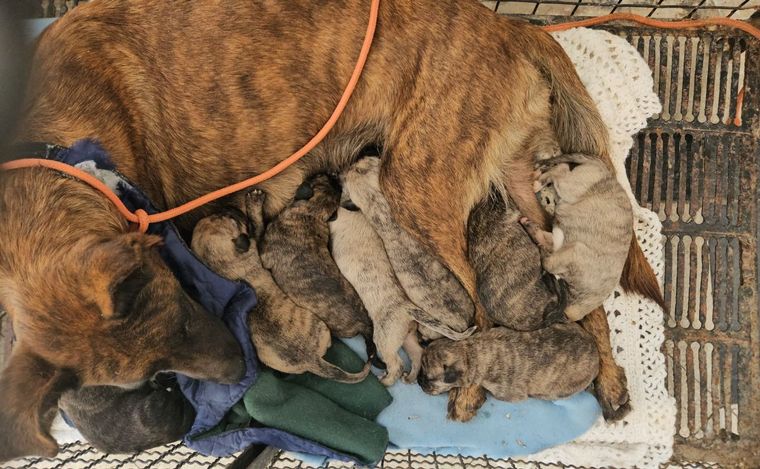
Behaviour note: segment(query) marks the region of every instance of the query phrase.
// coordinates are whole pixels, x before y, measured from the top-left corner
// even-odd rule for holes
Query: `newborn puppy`
[[[453,274],[428,250],[395,222],[388,204],[379,187],[380,158],[368,157],[358,161],[341,176],[344,191],[347,198],[343,205],[349,207],[354,205],[362,211],[381,239],[393,269],[401,285],[411,301],[429,315],[455,331],[470,335],[474,329],[467,329],[474,317],[474,306],[463,287]],[[440,337],[440,333],[423,326],[419,331],[428,338]]]
[[[553,229],[551,233],[542,230],[526,218],[520,220],[542,251],[544,270],[569,283],[568,304],[564,311],[570,320],[577,321],[604,302],[619,282],[630,245],[633,228],[632,210],[628,197],[610,170],[598,159],[579,154],[559,156],[540,162],[541,174],[536,184],[536,192],[551,184],[555,195],[555,209]]]
[[[585,389],[597,375],[599,366],[597,349],[592,337],[575,323],[554,325],[534,331],[520,332],[501,327],[491,329],[458,342],[442,339],[433,342],[424,351],[418,382],[426,393],[436,395],[455,388],[479,385],[489,391],[497,399],[512,402],[521,401],[530,397],[548,400],[565,398]]]
[[[340,382],[351,383],[362,381],[369,373],[370,367],[369,363],[359,373],[349,373],[326,361],[322,358],[331,344],[331,336],[328,327],[310,311],[297,305],[277,285],[269,272],[263,268],[257,249],[256,240],[263,232],[263,213],[264,193],[256,189],[247,195],[246,201],[248,217],[231,208],[227,213],[209,216],[199,221],[193,232],[192,249],[208,266],[227,278],[245,280],[255,288],[258,302],[249,315],[249,324],[252,340],[260,360],[266,365],[276,370],[293,374],[309,372],[322,377]]]
[[[195,418],[195,411],[180,391],[173,375],[159,374],[143,386],[133,390],[110,386],[83,387],[78,390],[65,392],[59,400],[59,406],[82,435],[96,448],[105,453],[134,453],[170,443],[180,439],[190,430]]]
[[[350,283],[342,276],[329,251],[329,241],[330,229],[328,223],[336,215],[340,200],[340,190],[335,179],[323,174],[312,178],[299,188],[294,202],[280,213],[267,227],[261,246],[261,260],[265,268],[270,270],[277,284],[298,305],[311,311],[321,319],[335,336],[346,338],[362,335],[365,339],[369,356],[374,356],[374,346],[372,340],[372,324],[367,311],[359,296]]]
[[[373,340],[381,357],[386,365],[386,372],[381,381],[386,386],[392,385],[404,372],[403,364],[397,351],[403,347],[411,361],[411,370],[404,375],[404,381],[410,383],[415,381],[419,370],[422,351],[417,338],[417,328],[416,321],[449,337],[460,339],[464,337],[430,317],[409,300],[394,273],[382,242],[380,238],[361,212],[340,208],[334,221],[330,222],[331,242],[332,255],[341,272],[355,288],[368,311],[374,326]]]
[[[564,321],[564,305],[562,301],[566,295],[566,288],[555,289],[554,276],[543,274],[539,249],[519,222],[520,214],[513,206],[509,206],[503,195],[493,188],[488,197],[473,208],[468,224],[468,254],[476,274],[478,296],[490,318],[497,324],[521,331],[535,330],[547,324]]]

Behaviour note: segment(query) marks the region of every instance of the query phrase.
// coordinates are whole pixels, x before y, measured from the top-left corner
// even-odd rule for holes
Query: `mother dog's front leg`
[[[473,203],[484,195],[487,185],[478,180],[477,165],[461,154],[454,158],[420,152],[415,148],[399,146],[399,151],[385,159],[380,181],[382,189],[388,201],[396,221],[439,257],[462,284],[475,306],[475,323],[481,330],[489,327],[489,322],[477,295],[475,274],[467,255],[466,225]],[[449,395],[449,418],[460,421],[466,421],[472,419],[485,400],[485,390],[477,386],[457,390]],[[481,189],[483,194],[477,193]]]

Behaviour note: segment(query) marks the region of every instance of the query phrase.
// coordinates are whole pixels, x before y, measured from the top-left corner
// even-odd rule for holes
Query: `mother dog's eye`
[[[145,288],[152,278],[151,274],[144,267],[138,267],[114,287],[112,295],[113,309],[113,318],[120,318],[124,317],[132,311],[134,304],[140,292]]]

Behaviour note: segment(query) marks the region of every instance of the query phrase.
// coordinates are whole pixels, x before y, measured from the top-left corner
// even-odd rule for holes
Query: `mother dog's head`
[[[195,378],[230,383],[238,382],[245,370],[239,345],[220,320],[214,318],[188,297],[155,250],[161,240],[154,236],[132,232],[110,202],[88,186],[47,169],[26,169],[0,175],[0,302],[11,317],[17,342],[0,380],[0,461],[27,455],[55,455],[58,447],[48,432],[61,392],[82,385],[108,384],[129,387],[138,385],[160,371],[175,371]]]

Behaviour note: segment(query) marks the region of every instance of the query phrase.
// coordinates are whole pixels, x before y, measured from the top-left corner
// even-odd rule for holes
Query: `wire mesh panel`
[[[178,443],[131,455],[109,455],[101,453],[86,444],[74,443],[62,447],[58,455],[54,458],[33,458],[15,461],[1,465],[2,469],[11,469],[32,467],[42,469],[113,469],[117,468],[132,469],[141,469],[154,468],[158,469],[181,468],[193,469],[208,468],[225,468],[234,461],[234,457],[220,458],[200,455]]]
[[[497,13],[519,15],[558,16],[596,16],[614,13],[633,13],[654,18],[667,19],[698,18],[713,17],[728,17],[736,19],[747,19],[760,5],[760,0],[515,0],[493,1],[482,2]]]

